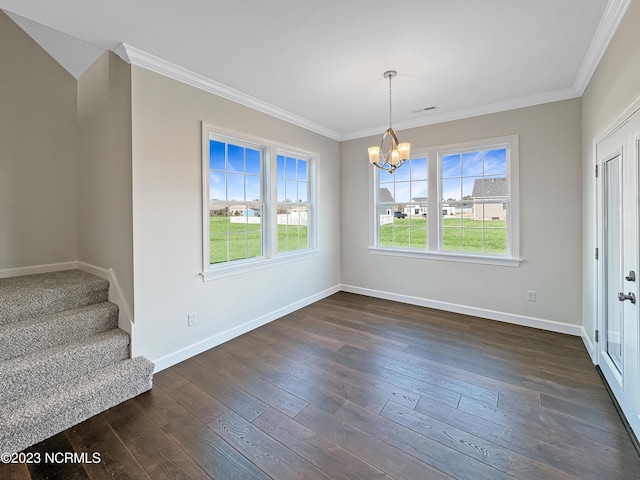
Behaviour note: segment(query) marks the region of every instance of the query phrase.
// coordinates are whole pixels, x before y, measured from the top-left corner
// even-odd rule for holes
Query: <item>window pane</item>
[[[442,196],[445,201],[453,201],[461,199],[461,178],[456,178],[454,179],[446,179],[442,180],[443,186]]]
[[[425,180],[428,178],[427,157],[423,158],[417,158],[411,160],[411,176],[412,180]]]
[[[230,173],[227,178],[227,201],[245,201],[244,185],[245,187],[245,176],[242,174],[236,174]]]
[[[225,170],[225,144],[214,140],[210,140],[210,169]]]
[[[298,163],[297,168],[298,166],[297,179],[300,181],[307,181],[307,161],[305,160],[298,160]]]
[[[484,240],[485,252],[495,254],[507,254],[507,232],[506,228],[486,228],[485,231],[485,238]],[[502,223],[506,226],[506,222]]]
[[[279,206],[278,211],[278,252],[286,252],[301,249],[305,249],[309,247],[308,229],[308,210],[306,206]]]
[[[261,197],[260,178],[259,176],[252,176],[248,175],[245,177],[246,193],[245,201],[260,201]]]
[[[260,230],[256,231],[252,231],[250,229],[248,230],[247,239],[248,244],[247,249],[247,258],[252,258],[262,256],[262,247],[261,238],[262,236]]]
[[[209,225],[210,241],[210,264],[228,261],[228,237],[229,230],[228,207],[216,209],[210,209]]]
[[[462,180],[463,188],[463,199],[479,198],[483,197],[483,178],[469,177],[471,178],[465,178]]]
[[[446,155],[442,157],[442,174],[443,178],[452,177],[459,177],[461,174],[461,161],[460,154],[455,154],[451,155]]]
[[[285,178],[294,180],[297,178],[296,173],[296,163],[297,163],[295,158],[287,157],[285,159]]]
[[[484,167],[484,172],[485,176],[490,175],[506,176],[507,172],[506,160],[506,148],[500,148],[502,149],[490,150],[485,152]]]
[[[395,185],[395,196],[394,200],[397,202],[408,203],[411,201],[411,183],[407,181],[408,182],[397,182]]]
[[[286,184],[285,188],[286,190],[285,202],[294,202],[294,203],[298,201],[297,192],[297,182],[294,180],[286,180]]]
[[[277,182],[277,200],[279,203],[284,202],[286,197],[285,180],[283,179],[278,179]]]
[[[212,235],[210,238],[210,264],[214,264],[228,261],[228,234],[222,235]]]
[[[226,177],[225,172],[215,171],[210,171],[210,199],[213,199],[222,201],[226,200]]]
[[[244,259],[248,257],[247,250],[247,235],[246,231],[243,232],[230,234],[229,239],[229,257],[230,261]]]
[[[470,152],[462,154],[462,176],[482,176],[483,172],[483,163],[482,152]]]
[[[260,166],[261,152],[257,150],[246,148],[246,173],[254,175],[260,175],[261,171],[260,170]]]
[[[422,217],[418,218],[411,218],[411,230],[410,243],[409,247],[414,248],[426,248],[427,244],[426,242],[427,238],[426,217]]]
[[[426,180],[420,181],[411,181],[411,200],[414,202],[426,201],[427,197],[427,191],[428,185]]]
[[[236,145],[228,144],[228,170],[231,172],[244,172],[244,148]]]
[[[388,176],[395,182],[406,181],[410,180],[411,176],[411,169],[409,165],[404,165],[406,166],[401,167],[397,170],[391,175],[385,174]]]
[[[462,251],[462,228],[443,227],[443,246],[444,250],[457,251]]]
[[[304,203],[308,202],[308,183],[304,182],[299,182],[298,187],[298,198],[300,202]]]
[[[395,188],[394,184],[381,184],[378,193],[378,203],[393,203],[395,195]]]
[[[284,178],[285,176],[285,163],[284,156],[282,155],[278,155],[277,158],[277,178]]]
[[[471,224],[466,223],[462,231],[462,241],[463,251],[468,252],[483,252],[484,248],[484,242],[482,224],[481,222],[476,226],[481,228],[475,228]],[[470,221],[473,222],[478,222],[476,221]]]

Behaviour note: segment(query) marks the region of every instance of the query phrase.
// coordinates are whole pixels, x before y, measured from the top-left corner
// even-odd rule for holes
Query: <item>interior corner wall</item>
[[[77,256],[77,183],[75,146],[76,108],[76,80],[66,71],[4,13],[0,11],[0,256],[0,270],[75,261]]]
[[[339,149],[338,142],[202,90],[136,66],[132,66],[133,247],[136,333],[136,351],[155,362],[157,368],[162,368],[280,315],[288,309],[316,299],[338,289],[340,260],[339,233],[340,206]],[[244,273],[205,282],[201,278],[203,249],[202,121],[318,154],[317,177],[318,254]],[[197,313],[197,326],[188,327],[187,318],[190,312]]]
[[[129,308],[133,306],[133,273],[131,139],[131,67],[112,52],[106,52],[78,79],[77,92],[77,107],[78,209],[78,260],[105,269],[112,268]]]
[[[584,333],[593,343],[597,320],[595,308],[596,290],[596,264],[594,253],[597,244],[594,178],[594,140],[605,132],[625,109],[640,97],[640,16],[640,2],[636,0],[632,2],[589,83],[582,97],[583,204],[582,204],[584,223],[583,229],[584,243],[583,268],[583,323]]]
[[[341,197],[344,212],[341,225],[342,283],[356,291],[369,291],[374,294],[476,315],[578,334],[581,321],[582,230],[581,179],[580,99],[573,99],[417,128],[398,132],[399,138],[417,148],[516,134],[519,138],[520,252],[522,263],[517,267],[476,264],[372,254],[369,250],[370,209],[368,204],[372,188],[366,147],[379,142],[379,137],[370,137],[341,143],[341,176],[342,180]],[[527,302],[527,290],[537,291],[537,302]]]

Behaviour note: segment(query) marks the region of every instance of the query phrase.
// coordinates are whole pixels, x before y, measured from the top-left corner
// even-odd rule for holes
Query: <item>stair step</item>
[[[13,359],[0,363],[0,406],[23,399],[47,396],[50,389],[55,389],[56,385],[90,374],[129,357],[129,346],[130,338],[127,333],[119,329],[114,329],[106,332],[99,333],[87,338],[50,348],[46,350]]]
[[[118,306],[110,302],[103,302],[53,314],[0,325],[0,362],[43,350],[69,342],[77,341],[95,334],[116,328],[118,324]]]
[[[104,302],[108,300],[109,281],[80,270],[65,270],[55,272],[0,279],[0,324],[7,323],[81,307],[91,304]]]
[[[42,393],[25,402],[19,401],[0,407],[0,452],[15,453],[43,440],[150,389],[154,364],[142,357],[130,358],[108,366],[88,376],[75,379],[62,384],[53,390]]]

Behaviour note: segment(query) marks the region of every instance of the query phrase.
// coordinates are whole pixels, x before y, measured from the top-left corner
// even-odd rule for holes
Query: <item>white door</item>
[[[636,113],[596,146],[598,171],[598,202],[599,250],[601,257],[598,263],[599,273],[599,326],[598,363],[609,385],[636,435],[640,436],[640,374],[638,349],[639,331],[638,327],[640,302],[638,287],[640,280],[638,273],[638,173],[640,130],[640,113]]]

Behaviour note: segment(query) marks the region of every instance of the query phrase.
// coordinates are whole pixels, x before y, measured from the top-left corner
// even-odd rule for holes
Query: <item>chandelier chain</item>
[[[389,128],[392,128],[392,89],[391,85],[392,75],[388,75],[389,81]]]

